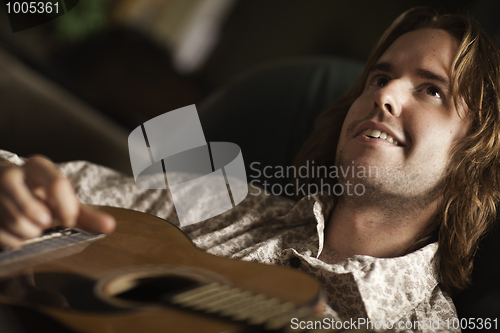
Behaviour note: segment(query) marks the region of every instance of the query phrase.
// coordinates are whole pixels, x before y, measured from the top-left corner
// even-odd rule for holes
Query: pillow
[[[238,78],[213,94],[198,109],[205,136],[208,141],[226,141],[238,144],[241,148],[249,182],[263,186],[265,181],[269,191],[273,184],[286,185],[287,179],[276,174],[280,168],[293,165],[294,158],[313,129],[314,121],[319,113],[324,110],[337,98],[353,85],[363,70],[363,64],[339,58],[314,58],[310,59],[284,61],[255,69]]]

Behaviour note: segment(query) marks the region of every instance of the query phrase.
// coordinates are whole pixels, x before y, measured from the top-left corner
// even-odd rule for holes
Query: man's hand
[[[11,166],[4,166],[0,168],[0,245],[12,248],[19,248],[24,240],[41,235],[42,231],[52,225],[55,220],[67,227],[78,227],[91,232],[100,233],[111,233],[115,227],[115,222],[114,218],[106,214],[94,210],[81,204],[76,197],[74,190],[70,181],[62,176],[55,165],[49,160],[40,156],[36,156],[29,159],[23,167]]]

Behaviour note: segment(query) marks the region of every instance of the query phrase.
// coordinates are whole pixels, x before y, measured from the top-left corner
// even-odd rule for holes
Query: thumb
[[[77,227],[90,232],[95,233],[101,233],[108,234],[114,231],[116,224],[114,217],[110,215],[81,204],[80,206],[80,210],[77,222]]]

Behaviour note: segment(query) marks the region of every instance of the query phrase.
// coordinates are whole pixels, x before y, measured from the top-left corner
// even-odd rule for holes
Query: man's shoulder
[[[422,331],[436,332],[460,332],[460,330],[456,324],[457,318],[458,320],[456,309],[451,298],[447,293],[443,291],[439,284],[432,291],[428,298],[424,300],[404,318],[401,320],[407,322],[407,321],[416,322],[427,329]]]

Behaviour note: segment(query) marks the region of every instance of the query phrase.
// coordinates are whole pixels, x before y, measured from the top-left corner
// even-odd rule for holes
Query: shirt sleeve
[[[24,160],[14,153],[5,150],[1,150],[0,148],[0,160],[7,161],[9,162],[20,166],[24,164],[25,162]]]

